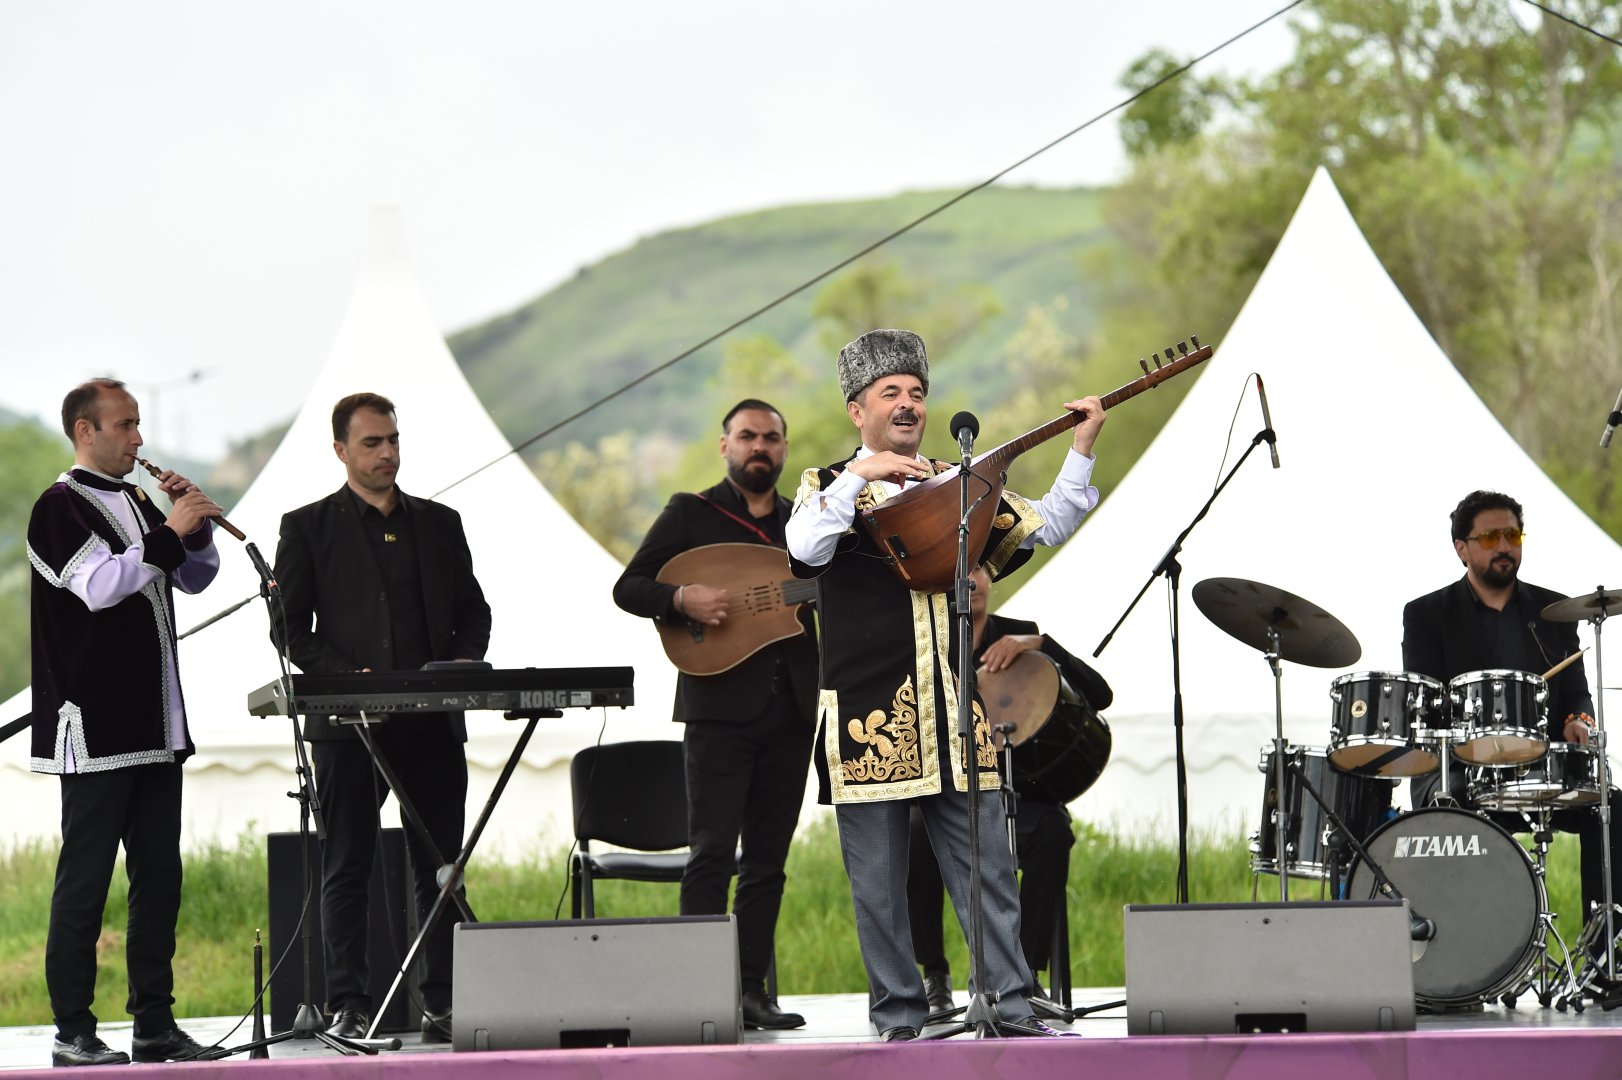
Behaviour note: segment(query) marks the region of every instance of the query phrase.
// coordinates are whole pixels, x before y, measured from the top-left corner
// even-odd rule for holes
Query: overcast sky
[[[294,413],[329,350],[355,279],[371,204],[400,204],[420,282],[442,328],[450,332],[530,300],[582,266],[663,229],[766,206],[971,185],[1118,101],[1121,72],[1151,46],[1193,56],[1274,11],[1284,0],[1030,0],[1026,2],[727,2],[584,4],[517,2],[217,3],[0,0],[0,402],[50,422],[67,387],[90,374],[115,373],[142,397],[149,440],[205,457]],[[1110,182],[1123,168],[1115,126],[1105,122],[1014,174],[1008,182],[1059,185]],[[1229,71],[1266,71],[1288,55],[1291,36],[1281,19],[1211,61]]]

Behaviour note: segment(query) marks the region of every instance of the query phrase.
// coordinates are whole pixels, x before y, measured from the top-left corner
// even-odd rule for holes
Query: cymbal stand
[[[1606,747],[1604,694],[1602,630],[1606,616],[1606,598],[1604,586],[1597,586],[1596,591],[1598,604],[1592,618],[1595,640],[1596,683],[1601,691],[1595,696],[1596,716],[1596,730],[1590,742],[1597,742],[1598,780],[1601,796],[1599,807],[1601,834],[1604,921],[1606,942],[1604,970],[1605,979],[1613,985],[1617,982],[1616,949],[1615,900],[1613,895],[1611,833],[1611,791]]]
[[[1281,902],[1289,902],[1286,842],[1289,835],[1289,810],[1285,787],[1286,751],[1282,718],[1282,673],[1279,635],[1275,626],[1269,625],[1267,629],[1268,650],[1263,654],[1273,673],[1275,688],[1275,762],[1274,777],[1277,796],[1275,813],[1276,847],[1280,861],[1279,885]]]

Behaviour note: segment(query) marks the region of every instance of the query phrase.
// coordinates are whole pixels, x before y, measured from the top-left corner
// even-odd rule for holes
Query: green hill
[[[942,202],[950,192],[917,192],[876,200],[776,208],[658,234],[587,268],[538,299],[506,315],[452,335],[449,346],[504,433],[515,443],[528,438]],[[956,372],[994,374],[1002,345],[1021,323],[1029,306],[1063,300],[1056,317],[1063,332],[1083,338],[1095,319],[1095,298],[1085,290],[1077,260],[1084,251],[1112,242],[1101,222],[1102,191],[992,187],[964,201],[874,254],[938,296],[966,286],[987,286],[1002,309],[955,349]],[[693,391],[716,377],[728,338],[707,348],[545,441],[537,450],[577,441],[588,444],[625,430],[683,441],[710,437],[719,403]],[[823,281],[735,332],[732,339],[765,334],[782,344],[810,375],[831,377],[833,357],[820,339],[811,308]]]

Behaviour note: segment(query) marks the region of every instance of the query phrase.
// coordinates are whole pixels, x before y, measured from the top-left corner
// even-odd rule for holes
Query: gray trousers
[[[966,936],[969,925],[970,852],[968,794],[949,789],[941,794],[897,801],[836,805],[836,814],[844,863],[850,880],[858,939],[872,994],[870,1016],[877,1031],[899,1026],[921,1028],[929,1011],[921,975],[914,959],[907,900],[910,807],[919,808],[944,881]],[[986,990],[999,996],[997,1011],[1002,1019],[1015,1022],[1031,1014],[1027,999],[1033,980],[1018,943],[1020,914],[1015,867],[1007,842],[1004,818],[997,792],[981,792],[979,824]]]

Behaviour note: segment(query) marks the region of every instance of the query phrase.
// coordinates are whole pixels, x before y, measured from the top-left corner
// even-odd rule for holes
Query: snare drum
[[[1287,769],[1284,777],[1285,801],[1290,817],[1286,836],[1285,873],[1293,877],[1327,880],[1347,862],[1352,853],[1351,845],[1338,833],[1317,801],[1306,790],[1297,771]],[[1396,781],[1352,775],[1330,768],[1325,748],[1290,746],[1285,750],[1359,841],[1375,829],[1385,818]],[[1254,873],[1279,874],[1275,756],[1272,746],[1263,747],[1258,768],[1266,775],[1260,827],[1250,838],[1251,866]]]
[[[1474,765],[1507,766],[1524,764],[1541,758],[1549,747],[1546,722],[1548,693],[1545,680],[1535,674],[1514,670],[1488,670],[1463,673],[1449,682],[1449,698],[1453,708],[1453,753],[1463,762]]]
[[[1576,743],[1550,742],[1545,758],[1521,766],[1469,769],[1469,798],[1484,809],[1513,811],[1540,807],[1550,809],[1597,805],[1601,798],[1596,748]]]
[[[1427,743],[1434,728],[1445,726],[1447,698],[1442,683],[1419,673],[1373,671],[1349,674],[1332,680],[1330,695],[1333,702],[1329,760],[1337,769],[1361,775],[1385,777],[1410,777],[1437,770],[1440,754]]]

